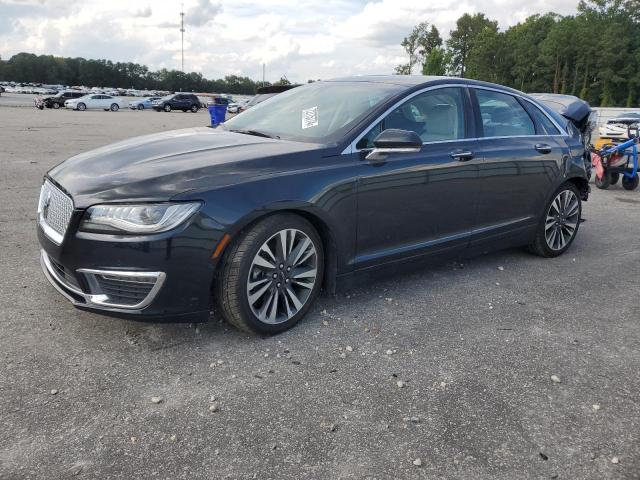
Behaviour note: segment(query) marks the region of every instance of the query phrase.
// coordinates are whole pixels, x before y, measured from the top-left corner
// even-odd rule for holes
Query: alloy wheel
[[[580,210],[579,205],[579,200],[573,190],[568,189],[560,192],[551,203],[546,215],[545,228],[545,236],[548,247],[554,251],[558,251],[564,249],[568,245],[575,235],[579,221]]]
[[[270,324],[277,324],[285,322],[290,319],[302,309],[311,295],[318,276],[317,268],[318,257],[316,247],[311,239],[302,231],[295,229],[286,229],[278,232],[265,241],[256,254],[251,264],[247,281],[247,294],[248,302],[252,312],[260,321]]]

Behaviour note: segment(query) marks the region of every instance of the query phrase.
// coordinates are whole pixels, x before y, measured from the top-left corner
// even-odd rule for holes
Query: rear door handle
[[[474,158],[474,154],[470,151],[456,150],[456,151],[450,153],[451,158],[462,162],[464,161],[468,161]]]
[[[545,154],[551,153],[552,149],[551,145],[545,144],[540,143],[535,145],[535,149],[539,152]]]

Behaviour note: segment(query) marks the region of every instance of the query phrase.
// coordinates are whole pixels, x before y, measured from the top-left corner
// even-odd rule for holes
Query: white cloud
[[[394,66],[405,61],[406,56],[399,44],[415,24],[426,20],[436,25],[445,38],[463,13],[483,12],[497,21],[503,29],[533,14],[554,11],[561,14],[573,13],[578,0],[461,0],[322,0],[271,0],[267,2],[244,0],[185,0],[185,68],[214,79],[229,74],[245,75],[258,79],[262,77],[262,62],[266,63],[267,79],[273,81],[284,75],[293,81],[341,76],[352,74],[392,73]],[[20,51],[144,63],[152,69],[180,67],[180,2],[132,2],[125,0],[0,0],[0,56],[5,59]]]
[[[151,17],[152,13],[152,10],[150,6],[146,6],[133,12],[132,16],[134,17],[138,17],[145,18]]]

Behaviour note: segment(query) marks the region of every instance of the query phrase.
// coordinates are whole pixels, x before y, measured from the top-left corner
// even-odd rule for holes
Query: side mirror
[[[375,148],[366,156],[366,160],[383,160],[388,154],[395,153],[419,153],[422,147],[422,140],[414,131],[410,131],[397,129],[388,129],[381,132],[375,139],[373,143]]]

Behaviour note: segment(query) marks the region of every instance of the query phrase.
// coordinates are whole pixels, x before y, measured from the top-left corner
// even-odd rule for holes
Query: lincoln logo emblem
[[[48,192],[43,202],[42,209],[42,215],[44,219],[48,219],[48,210],[50,205],[51,197],[51,192]]]

